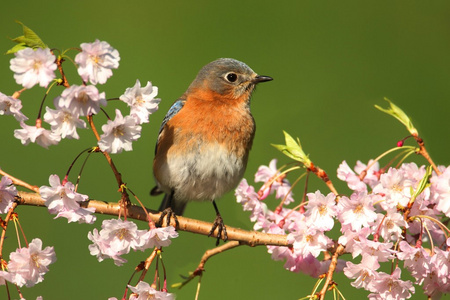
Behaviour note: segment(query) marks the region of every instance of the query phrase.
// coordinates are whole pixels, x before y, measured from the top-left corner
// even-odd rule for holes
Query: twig
[[[6,230],[9,222],[13,214],[15,209],[18,205],[18,202],[14,202],[12,206],[9,210],[7,215],[4,221],[4,227],[1,235],[0,242],[0,261],[1,261],[3,257],[3,253],[2,253],[4,242],[6,235]]]
[[[11,179],[13,184],[16,185],[24,187],[28,189],[37,193],[39,193],[39,188],[38,186],[34,186],[23,181],[19,179],[12,176],[0,169],[0,175],[5,176],[6,176]]]
[[[332,281],[333,274],[336,269],[338,261],[338,257],[344,253],[345,248],[343,245],[339,244],[334,253],[332,257],[328,271],[326,276],[326,280],[322,289],[319,294],[321,300],[325,299],[325,295]]]
[[[417,136],[414,136],[414,137],[418,144],[420,148],[421,149],[417,152],[421,155],[430,163],[437,175],[441,175],[442,174],[433,161],[427,151],[424,144],[423,139]]]

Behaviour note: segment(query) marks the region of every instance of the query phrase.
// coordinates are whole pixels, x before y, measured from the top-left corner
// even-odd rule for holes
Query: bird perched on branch
[[[167,214],[167,224],[173,216],[176,221],[176,215],[182,215],[187,202],[211,200],[217,213],[210,235],[217,229],[217,246],[222,236],[227,241],[226,228],[215,201],[227,192],[236,187],[244,175],[255,132],[255,123],[250,110],[250,99],[255,86],[261,82],[271,81],[272,77],[259,75],[244,63],[230,58],[221,58],[210,63],[203,67],[185,93],[170,108],[161,125],[156,146],[153,169],[157,185],[152,191],[152,196],[164,192],[165,196],[159,209],[162,213],[160,223]]]

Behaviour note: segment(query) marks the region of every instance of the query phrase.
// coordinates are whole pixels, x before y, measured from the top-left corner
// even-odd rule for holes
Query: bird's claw
[[[172,218],[175,222],[176,228],[180,227],[179,226],[179,223],[176,215],[173,210],[169,207],[168,207],[161,212],[161,215],[158,221],[157,225],[160,227],[162,227],[164,220],[165,217],[166,219],[166,227],[170,226],[171,220]]]
[[[208,236],[213,236],[217,227],[217,235],[216,246],[218,246],[220,242],[220,239],[223,239],[224,242],[226,242],[228,238],[227,233],[226,227],[220,214],[218,214],[217,213],[216,218],[210,231]]]

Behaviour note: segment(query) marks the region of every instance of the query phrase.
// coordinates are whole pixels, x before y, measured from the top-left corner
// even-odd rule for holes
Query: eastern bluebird
[[[244,63],[230,58],[223,58],[214,61],[203,67],[185,93],[170,108],[161,125],[155,151],[153,166],[154,175],[157,185],[152,191],[151,195],[166,193],[159,210],[163,212],[160,223],[167,214],[169,224],[171,216],[182,215],[187,202],[208,200],[212,202],[216,211],[216,219],[211,230],[210,235],[218,228],[217,245],[223,233],[223,240],[227,239],[226,229],[214,199],[219,198],[227,192],[235,188],[244,175],[255,132],[255,123],[250,110],[250,101],[252,92],[258,83],[272,80],[271,77],[258,75]]]

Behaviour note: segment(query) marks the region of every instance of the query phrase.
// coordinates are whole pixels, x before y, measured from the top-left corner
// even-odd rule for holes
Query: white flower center
[[[125,133],[125,129],[123,125],[119,125],[119,126],[113,128],[113,135],[116,137],[120,137],[124,135]]]

